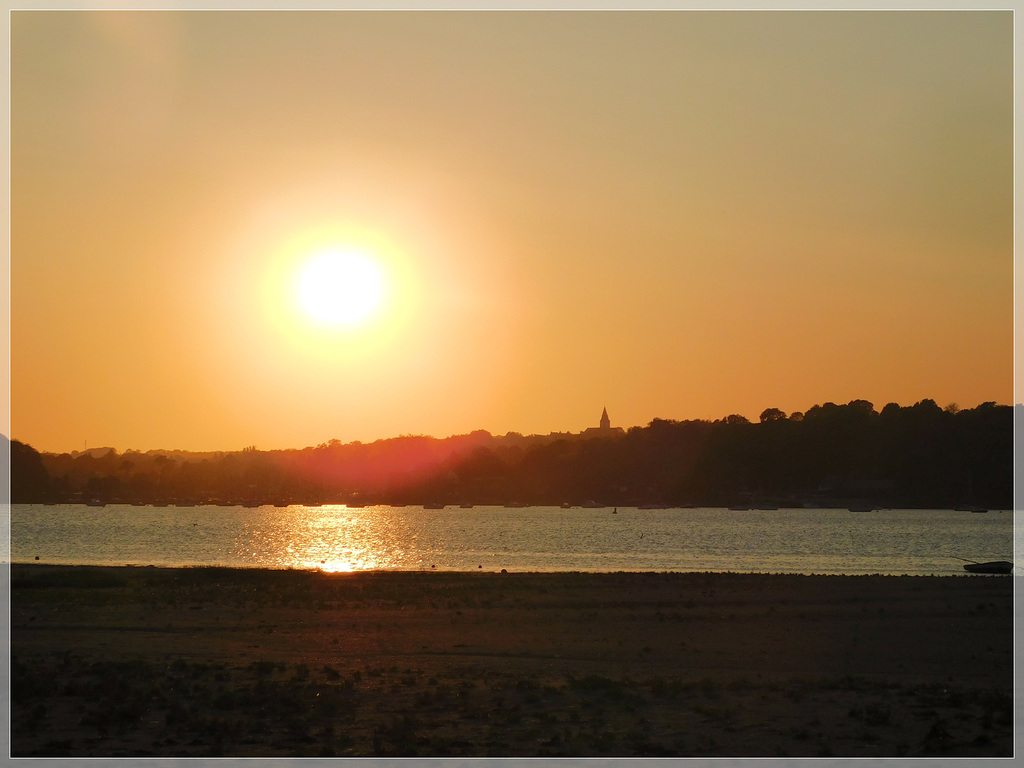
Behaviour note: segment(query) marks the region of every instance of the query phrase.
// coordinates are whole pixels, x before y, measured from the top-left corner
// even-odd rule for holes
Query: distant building
[[[610,421],[606,408],[604,408],[601,415],[598,427],[593,427],[585,429],[580,435],[583,437],[607,437],[624,434],[624,430],[620,427],[612,427]]]

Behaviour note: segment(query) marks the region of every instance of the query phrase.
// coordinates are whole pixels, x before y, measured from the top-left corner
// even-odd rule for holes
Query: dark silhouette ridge
[[[524,436],[514,433],[496,437],[483,430],[441,439],[425,436],[404,436],[367,443],[333,441],[304,449],[202,453],[171,451],[41,454],[16,440],[11,443],[12,502],[93,501],[137,503],[295,503],[402,504],[665,505],[852,506],[942,508],[969,506],[1009,510],[1013,497],[1013,407],[988,402],[973,409],[943,408],[927,399],[906,408],[890,402],[879,413],[870,402],[826,403],[788,416],[777,408],[766,408],[757,424],[734,414],[715,421],[655,419],[644,427]]]
[[[44,466],[41,454],[33,448],[17,440],[9,441],[4,437],[5,448],[9,451],[11,472],[11,503],[26,503],[54,501],[62,496],[56,489],[55,484]]]

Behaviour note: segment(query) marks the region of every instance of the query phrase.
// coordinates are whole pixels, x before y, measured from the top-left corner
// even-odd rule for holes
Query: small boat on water
[[[989,562],[979,563],[973,562],[965,563],[963,567],[966,571],[973,573],[996,574],[1008,574],[1012,572],[1014,566],[1012,562],[1008,561],[991,561]]]

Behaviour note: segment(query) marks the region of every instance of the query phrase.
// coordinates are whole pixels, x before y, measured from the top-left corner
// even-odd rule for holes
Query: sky
[[[13,11],[10,18],[11,436],[46,452],[85,448],[220,450],[288,448],[417,434],[577,432],[595,424],[606,406],[614,426],[645,425],[653,419],[714,419],[736,413],[755,421],[766,407],[798,412],[823,402],[977,404],[1013,402],[1013,30],[1010,12],[121,12]],[[342,308],[372,290],[358,278],[303,272],[317,256],[355,253],[375,271],[379,300],[359,319],[333,324],[299,287],[304,279]]]

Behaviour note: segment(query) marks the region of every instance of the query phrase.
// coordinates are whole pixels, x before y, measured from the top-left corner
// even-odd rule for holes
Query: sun
[[[310,319],[329,326],[344,327],[358,325],[372,317],[380,307],[384,292],[384,277],[381,268],[372,258],[356,250],[329,249],[313,253],[300,268],[297,279],[295,296],[299,307]]]

